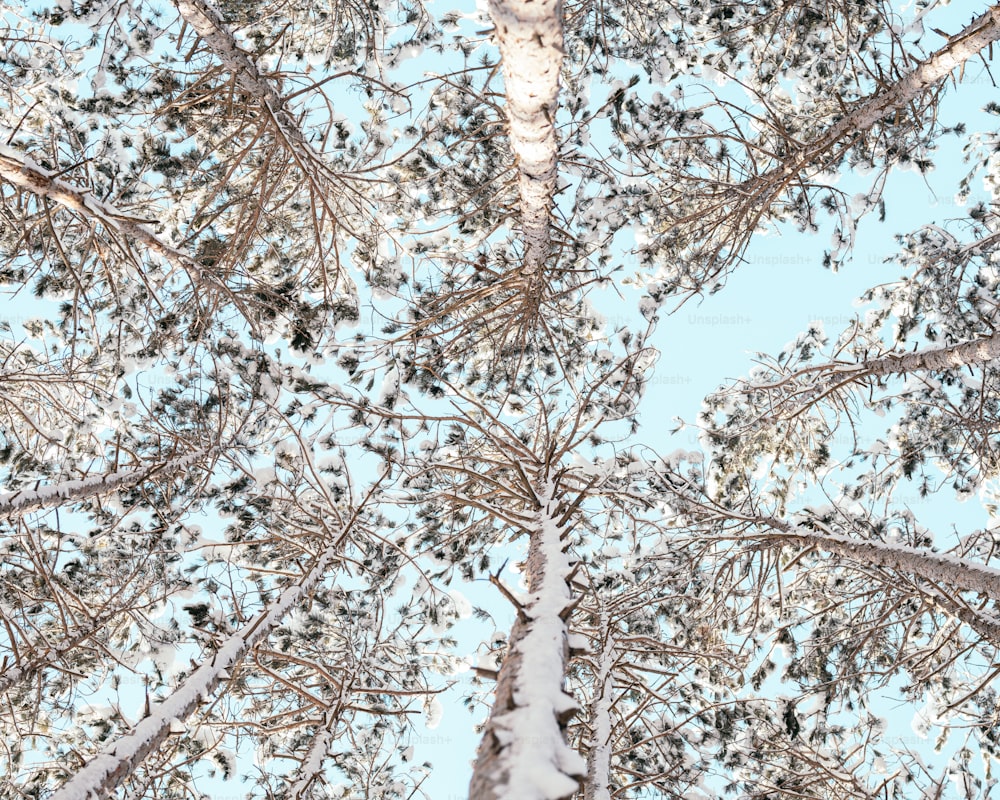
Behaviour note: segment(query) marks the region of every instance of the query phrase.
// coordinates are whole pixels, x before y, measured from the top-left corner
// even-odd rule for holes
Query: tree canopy
[[[192,798],[227,796],[280,799],[441,797],[434,775],[457,774],[475,799],[987,797],[1000,751],[1000,569],[997,565],[1000,408],[1000,138],[995,127],[947,118],[949,97],[997,116],[990,62],[1000,33],[1000,5],[956,10],[940,0],[800,0],[621,2],[501,0],[456,9],[420,0],[31,0],[0,0],[0,687],[0,795],[41,800]],[[789,346],[748,363],[741,379],[719,376],[683,446],[642,404],[662,360],[664,320],[725,290],[761,236],[816,232],[817,272],[849,262],[860,226],[885,223],[889,177],[904,169],[928,174],[946,149],[964,154],[952,215],[915,220],[843,329],[788,329]],[[466,715],[479,744],[473,764],[423,760],[412,745],[446,707]],[[912,498],[968,502],[987,523],[934,531]],[[926,746],[887,735],[887,717],[905,703]]]

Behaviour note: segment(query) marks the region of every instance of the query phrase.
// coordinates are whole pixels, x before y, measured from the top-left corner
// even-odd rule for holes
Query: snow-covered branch
[[[820,523],[814,521],[815,530],[770,517],[761,521],[780,534],[763,536],[775,543],[789,542],[807,545],[823,551],[844,557],[860,564],[891,569],[936,584],[945,584],[956,591],[975,591],[995,602],[1000,602],[1000,570],[962,558],[907,546],[870,540],[860,540],[829,531]],[[994,644],[1000,647],[1000,619],[961,603],[949,595],[934,594],[934,602],[977,631]]]
[[[295,119],[287,112],[285,100],[275,87],[272,80],[261,71],[254,58],[240,47],[219,11],[206,0],[174,0],[174,4],[184,20],[200,37],[233,75],[242,89],[249,95],[257,100],[273,122],[280,137],[291,151],[300,159],[325,168],[324,159],[311,147]]]
[[[131,487],[157,474],[171,474],[186,469],[217,452],[219,448],[206,448],[187,455],[144,467],[123,469],[86,478],[68,481],[0,495],[0,518],[17,516],[42,508],[56,506]]]
[[[959,369],[990,363],[1000,358],[1000,332],[991,335],[956,344],[927,348],[907,353],[889,352],[856,361],[832,360],[787,371],[775,378],[740,381],[734,389],[753,400],[744,401],[743,408],[765,408],[770,420],[791,419],[801,414],[807,409],[831,398],[839,403],[842,394],[856,384],[865,383],[866,379]]]
[[[989,336],[948,346],[931,348],[903,354],[890,353],[860,362],[856,367],[834,368],[835,371],[849,373],[855,370],[862,375],[897,375],[920,371],[928,371],[952,369],[990,362],[1000,357],[1000,332]]]
[[[38,164],[28,156],[5,144],[0,144],[0,178],[20,188],[82,214],[131,239],[141,242],[176,265],[187,269],[190,265],[183,263],[185,256],[159,239],[147,226],[150,221],[139,219],[132,215],[98,199],[91,192],[79,189]]]
[[[855,139],[888,117],[905,108],[932,87],[992,44],[1000,39],[1000,5],[995,5],[977,18],[900,80],[862,101],[820,135],[799,145],[778,166],[739,185],[734,191],[737,201],[735,215],[732,209],[727,210],[727,218],[742,221],[747,214],[760,215],[779,194],[805,170],[831,154],[839,143]]]
[[[328,751],[334,739],[333,732],[330,727],[326,725],[317,730],[310,743],[307,753],[299,769],[299,774],[294,784],[289,787],[288,796],[297,800],[305,795],[309,788],[321,775]]]
[[[563,728],[578,707],[576,701],[563,690],[568,656],[567,616],[572,606],[570,590],[567,581],[572,569],[557,523],[557,505],[550,486],[538,494],[541,505],[529,543],[527,562],[530,598],[513,626],[505,658],[498,676],[493,709],[485,727],[468,794],[478,800],[563,800],[575,794],[587,768],[580,755],[566,744]]]
[[[352,524],[348,524],[330,544],[306,575],[283,591],[276,602],[255,615],[242,629],[225,640],[216,652],[193,672],[167,699],[153,707],[149,716],[140,721],[131,732],[121,737],[92,759],[53,794],[51,800],[86,800],[107,795],[133,772],[170,735],[171,727],[187,719],[202,703],[207,702],[220,683],[226,679],[231,669],[238,665],[251,649],[266,638],[307,595],[323,577],[336,559]]]
[[[555,121],[559,90],[559,79],[563,56],[563,32],[562,3],[558,0],[490,0],[489,10],[496,27],[496,35],[502,57],[511,147],[518,161],[522,232],[525,245],[525,271],[530,277],[544,271],[551,247],[550,213],[557,181],[557,144]]]
[[[33,646],[20,645],[19,649],[25,656],[22,662],[6,669],[0,675],[0,695],[4,694],[17,685],[24,682],[42,669],[57,662],[60,658],[76,649],[79,645],[105,629],[115,616],[113,612],[99,615],[88,621],[84,629],[75,631],[73,635],[60,642],[50,645],[43,645],[44,637]]]
[[[51,201],[100,224],[121,237],[123,247],[129,248],[133,242],[138,242],[160,257],[171,266],[186,273],[197,281],[203,281],[221,289],[237,307],[242,305],[223,282],[189,256],[161,239],[151,228],[152,220],[144,220],[99,199],[90,191],[82,190],[60,178],[53,172],[40,166],[29,156],[6,144],[0,144],[0,179],[40,197]]]
[[[978,592],[1000,602],[1000,570],[962,558],[897,544],[857,539],[830,531],[817,521],[811,523],[817,530],[770,517],[759,520],[778,534],[763,534],[761,538],[779,542],[795,542],[812,546],[859,562],[892,569],[931,581],[946,583],[959,590]]]

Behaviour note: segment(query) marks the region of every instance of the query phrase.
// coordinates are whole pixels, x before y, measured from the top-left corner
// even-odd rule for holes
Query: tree
[[[961,196],[999,186],[996,133],[945,124],[945,99],[976,95],[963,79],[1000,39],[1000,6],[988,6],[964,24],[934,0],[898,12],[889,2],[574,2],[491,0],[485,13],[444,12],[421,3],[62,2],[0,3],[0,276],[10,299],[0,337],[0,553],[0,785],[12,798],[199,797],[208,778],[239,779],[248,797],[424,797],[433,765],[412,761],[420,715],[433,726],[442,702],[466,703],[482,726],[468,796],[505,800],[606,800],[630,797],[896,797],[989,791],[997,743],[1000,574],[992,525],[948,539],[923,523],[908,497],[981,497],[990,519],[997,514],[997,214],[983,201],[958,222],[930,221],[898,238],[897,278],[866,293],[870,311],[832,339],[817,325],[705,399],[698,450],[670,449],[664,431],[641,428],[662,318],[721,289],[764,230],[831,233],[826,267],[848,260],[863,217],[885,217],[888,178],[901,167],[928,172],[952,135],[964,146],[970,171],[955,182]],[[917,717],[948,751],[945,769],[885,734],[885,687],[928,705]],[[467,633],[459,585],[491,598],[471,609],[477,633]],[[465,677],[470,649],[481,655],[472,683]],[[981,772],[969,765],[973,746],[989,757]]]

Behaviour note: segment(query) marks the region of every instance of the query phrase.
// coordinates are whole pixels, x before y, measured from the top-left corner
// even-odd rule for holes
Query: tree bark
[[[309,572],[297,583],[285,589],[274,604],[258,613],[238,632],[226,639],[212,657],[201,665],[163,702],[154,706],[150,715],[139,722],[131,732],[121,737],[92,759],[53,794],[50,800],[88,800],[105,796],[111,792],[140,766],[146,757],[160,746],[170,734],[171,723],[186,720],[202,703],[207,701],[218,686],[251,649],[266,638],[323,577],[337,559],[340,548],[351,527],[350,522],[323,553]]]
[[[781,533],[777,535],[764,534],[763,538],[779,545],[784,542],[804,544],[844,557],[859,563],[892,569],[901,573],[915,576],[932,583],[944,583],[959,591],[977,592],[996,602],[1000,602],[1000,570],[965,559],[902,545],[893,545],[871,540],[861,540],[829,532],[818,532],[770,517],[761,521]],[[965,606],[946,596],[935,596],[935,600],[950,613],[976,630],[993,644],[1000,647],[1000,618]]]
[[[896,375],[919,371],[927,371],[951,369],[990,362],[1000,357],[1000,331],[991,336],[943,347],[931,348],[903,354],[888,354],[864,361],[855,366],[834,369],[835,371],[849,373],[855,370],[864,375]]]
[[[527,276],[539,276],[544,269],[551,250],[550,216],[558,177],[555,120],[558,105],[559,79],[563,56],[563,25],[561,0],[490,0],[489,11],[494,22],[503,65],[510,143],[518,163],[521,225],[525,249],[525,272]]]
[[[0,495],[0,518],[12,518],[42,508],[62,505],[133,486],[157,474],[171,474],[190,467],[201,459],[215,452],[219,448],[209,448],[160,463],[132,469],[125,469],[81,479],[68,481]]]
[[[568,637],[566,620],[572,608],[568,579],[572,570],[558,524],[559,513],[549,485],[539,496],[540,507],[530,536],[526,566],[530,594],[512,628],[505,658],[498,675],[494,704],[478,750],[469,791],[471,800],[568,800],[578,789],[587,767],[578,753],[566,744],[563,727],[578,709],[576,701],[564,691],[564,679],[568,658]]]
[[[591,739],[587,757],[587,775],[584,790],[584,800],[611,800],[610,787],[613,723],[611,714],[614,701],[614,677],[613,672],[616,644],[611,628],[607,609],[603,605],[600,612],[599,633],[602,647],[596,657],[596,671],[594,683],[594,696],[590,706]]]
[[[887,117],[904,108],[926,91],[1000,38],[1000,5],[994,5],[921,63],[911,72],[896,83],[862,101],[851,111],[827,129],[824,133],[796,149],[777,167],[742,183],[733,191],[739,197],[732,218],[741,221],[744,214],[751,213],[756,217],[761,216],[774,200],[803,170],[820,161],[822,156],[830,152],[843,140],[856,138]]]

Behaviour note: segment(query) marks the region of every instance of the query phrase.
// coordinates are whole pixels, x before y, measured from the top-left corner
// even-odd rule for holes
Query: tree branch
[[[68,481],[0,495],[0,518],[12,518],[42,508],[62,505],[68,502],[76,502],[91,497],[131,487],[159,473],[170,474],[188,468],[203,458],[219,452],[218,446],[201,450],[163,462],[133,469],[123,469],[82,479]]]

